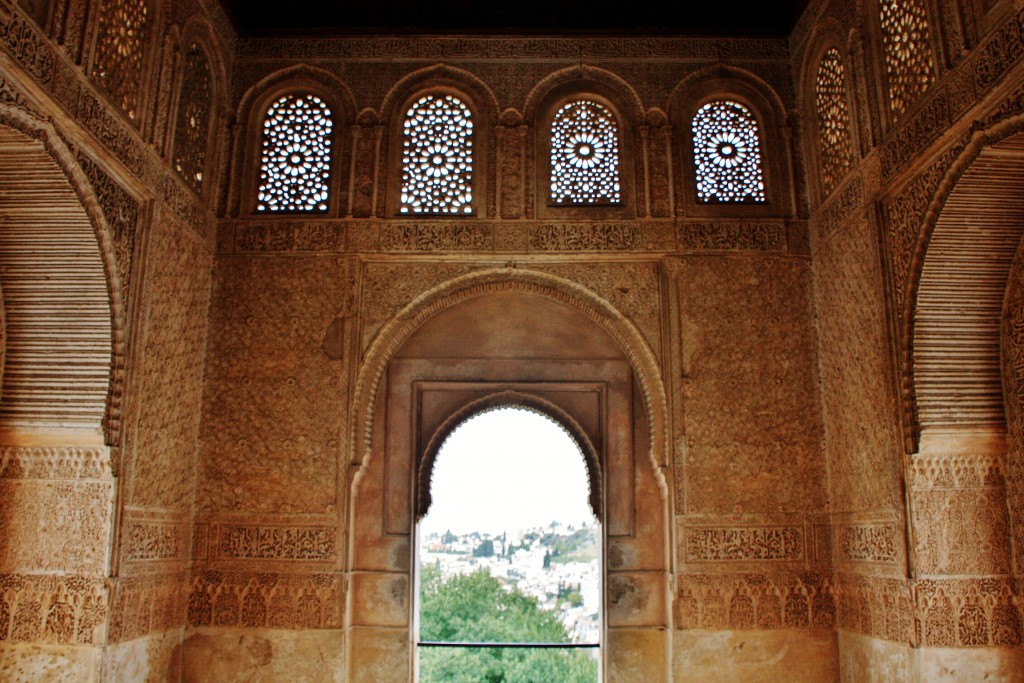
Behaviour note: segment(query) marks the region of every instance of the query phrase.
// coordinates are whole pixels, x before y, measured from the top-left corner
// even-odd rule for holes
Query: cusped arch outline
[[[896,307],[900,312],[901,358],[903,373],[901,387],[904,434],[909,452],[917,452],[922,428],[918,395],[915,339],[921,281],[932,241],[939,220],[948,202],[963,177],[986,149],[1016,134],[1024,132],[1024,111],[1020,110],[1022,103],[1011,101],[1002,105],[984,127],[972,133],[961,150],[945,169],[940,169],[941,178],[920,220],[914,247],[906,271],[906,286],[902,301],[896,301]]]
[[[212,82],[211,87],[214,96],[215,114],[221,115],[230,110],[226,103],[229,79],[226,66],[221,56],[228,52],[209,20],[193,14],[183,25],[181,31],[180,51],[188,48],[190,44],[195,43],[202,49],[210,65]],[[181,76],[179,72],[178,81],[179,88]]]
[[[613,338],[629,362],[643,398],[649,441],[649,455],[662,495],[669,496],[669,489],[665,474],[668,461],[668,404],[658,362],[653,352],[635,325],[607,301],[579,284],[535,270],[507,267],[482,270],[451,279],[419,295],[383,326],[371,343],[360,366],[355,384],[353,409],[350,419],[349,459],[353,466],[362,469],[370,462],[376,402],[383,377],[389,363],[407,340],[431,317],[454,304],[485,294],[516,290],[542,296],[570,306],[587,316]]]
[[[405,75],[390,88],[383,100],[379,110],[385,118],[394,119],[401,115],[397,108],[404,102],[420,90],[425,90],[440,85],[463,91],[471,97],[475,105],[480,109],[479,113],[495,121],[499,110],[498,101],[492,89],[480,78],[467,70],[445,64],[438,64],[422,68]]]
[[[125,299],[126,293],[120,280],[113,234],[90,181],[61,135],[51,122],[43,120],[23,109],[0,104],[0,124],[42,144],[50,159],[54,162],[68,182],[91,226],[100,258],[110,311],[110,329],[102,331],[110,338],[110,367],[104,412],[98,418],[106,445],[118,446],[120,439],[125,376],[127,328]],[[5,336],[10,330],[4,329]]]
[[[340,106],[345,122],[354,120],[356,109],[355,99],[349,87],[340,79],[332,73],[324,69],[306,64],[298,64],[283,68],[265,76],[249,87],[240,98],[235,110],[235,118],[237,123],[248,123],[261,115],[261,111],[271,99],[279,95],[294,92],[300,88],[310,88],[316,90],[315,94]]]
[[[580,65],[561,69],[545,76],[532,88],[525,99],[522,111],[524,120],[531,122],[535,120],[539,110],[553,95],[563,89],[567,91],[577,85],[580,94],[584,94],[595,85],[599,86],[596,92],[608,98],[618,107],[622,108],[621,113],[629,123],[636,125],[644,120],[644,106],[638,93],[625,79],[606,69],[587,65]]]
[[[755,73],[739,67],[723,64],[716,64],[699,69],[683,78],[673,89],[668,99],[668,114],[671,121],[685,121],[688,127],[698,104],[716,97],[738,96],[754,106],[756,116],[763,122],[766,129],[772,124],[784,124],[787,118],[785,105],[775,89]]]
[[[471,401],[453,410],[432,435],[417,465],[415,506],[417,521],[426,515],[432,503],[431,487],[437,456],[453,433],[465,422],[480,415],[504,408],[513,408],[529,411],[551,421],[573,440],[583,457],[588,477],[589,505],[593,514],[599,521],[603,520],[602,470],[599,455],[585,431],[570,414],[553,403],[526,392],[511,390],[503,390]]]

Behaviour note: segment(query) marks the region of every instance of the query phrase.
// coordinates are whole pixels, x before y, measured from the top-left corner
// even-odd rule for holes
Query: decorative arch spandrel
[[[101,406],[87,416],[93,428],[101,431],[104,444],[119,446],[121,435],[121,415],[125,376],[127,325],[126,310],[127,283],[121,281],[131,268],[131,252],[121,248],[104,212],[107,208],[103,197],[98,196],[94,182],[83,167],[83,163],[94,163],[86,158],[76,159],[59,132],[51,123],[40,121],[24,110],[0,104],[0,127],[6,128],[15,144],[41,142],[48,163],[52,163],[66,181],[82,215],[88,220],[91,236],[96,242],[88,251],[95,252],[86,271],[92,284],[90,290],[102,285],[102,292],[94,292],[95,296],[101,297],[109,308],[106,315],[98,317],[91,333],[108,340],[105,385],[101,388],[95,387],[89,392]],[[57,285],[62,279],[60,272],[65,268],[60,255],[56,253],[46,260],[55,271],[52,279]],[[48,415],[44,412],[36,418],[50,425],[60,421],[59,415]],[[7,407],[17,413],[18,400],[7,397]],[[73,368],[89,377],[93,372],[92,367]],[[120,240],[122,248],[126,237],[132,245],[135,232]],[[7,231],[11,239],[18,240],[17,231]],[[65,379],[69,387],[75,385],[73,377]],[[66,310],[65,314],[74,317],[74,311]],[[10,361],[9,355],[4,351],[5,361]],[[25,253],[38,251],[34,246]]]

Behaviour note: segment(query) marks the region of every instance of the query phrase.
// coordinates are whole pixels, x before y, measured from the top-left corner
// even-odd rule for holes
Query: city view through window
[[[553,420],[528,410],[503,408],[475,415],[456,428],[438,453],[431,479],[431,508],[419,524],[419,682],[424,683],[526,683],[534,681],[593,683],[598,680],[601,602],[600,579],[601,529],[588,504],[589,484],[584,458],[574,440]],[[501,643],[507,647],[479,647],[478,643]]]

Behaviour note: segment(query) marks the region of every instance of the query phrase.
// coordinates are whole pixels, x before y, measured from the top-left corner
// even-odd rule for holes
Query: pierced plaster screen
[[[207,58],[203,50],[194,42],[185,53],[177,121],[174,136],[174,166],[183,179],[197,191],[202,189],[208,132],[210,123],[212,92],[212,79]]]
[[[406,113],[403,134],[402,179],[400,212],[404,214],[471,214],[473,210],[473,124],[471,112],[461,100],[451,95],[427,95],[416,101]]]
[[[766,202],[758,123],[749,109],[735,101],[721,100],[707,103],[698,110],[692,121],[697,197],[699,202],[716,203]]]
[[[326,211],[328,207],[333,120],[330,108],[320,99],[312,95],[299,95],[291,94],[280,98],[270,106],[264,121],[260,187],[257,207],[259,211]]]
[[[581,205],[604,204],[617,204],[621,202],[621,189],[619,173],[619,139],[618,126],[612,113],[601,104],[588,100],[579,100],[565,105],[556,112],[551,125],[551,199],[557,204]]]
[[[934,79],[934,65],[932,52],[929,43],[929,29],[927,8],[923,0],[881,0],[879,7],[888,84],[890,110],[895,114],[902,114],[917,97],[927,89]]]
[[[819,64],[815,86],[815,102],[818,125],[818,134],[821,176],[820,182],[825,193],[831,192],[846,173],[853,163],[853,147],[851,137],[849,112],[847,104],[847,90],[844,67],[840,54],[835,48],[830,48],[824,54]]]
[[[146,0],[122,0],[103,3],[103,10],[100,14],[93,70],[93,76],[112,97],[130,118],[135,119],[138,115],[138,109],[143,62],[143,54],[149,22],[149,14]]]

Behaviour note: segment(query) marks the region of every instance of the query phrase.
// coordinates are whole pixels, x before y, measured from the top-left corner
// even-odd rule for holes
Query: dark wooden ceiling
[[[482,34],[575,35],[584,34],[734,36],[787,36],[809,0],[713,0],[702,2],[667,2],[656,0],[555,0],[548,2],[537,0],[498,2],[491,0],[401,0],[350,2],[335,0],[301,0],[297,2],[282,2],[278,0],[221,0],[240,33],[247,36],[322,34]]]

